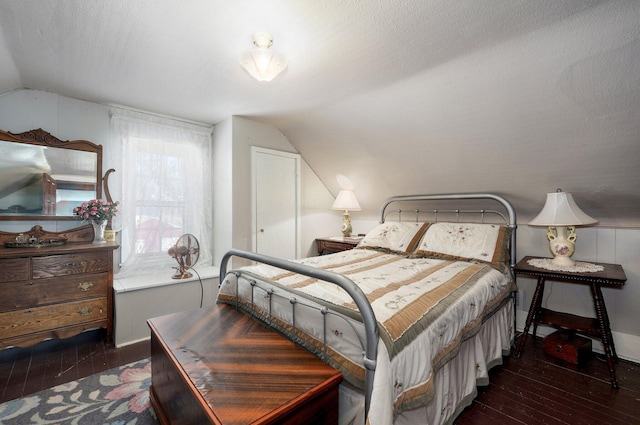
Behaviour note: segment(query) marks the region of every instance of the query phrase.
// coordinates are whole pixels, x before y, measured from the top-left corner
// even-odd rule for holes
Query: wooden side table
[[[355,248],[362,239],[362,237],[328,237],[324,238],[317,238],[316,241],[319,256],[322,255],[339,252]]]
[[[526,256],[514,268],[515,275],[524,275],[537,277],[537,284],[526,321],[524,330],[517,345],[516,355],[520,356],[526,340],[530,326],[533,322],[533,334],[535,338],[538,324],[544,324],[560,329],[572,330],[578,333],[588,336],[600,338],[603,344],[609,369],[611,385],[615,389],[619,388],[614,369],[614,360],[618,360],[616,352],[604,299],[601,290],[601,286],[622,288],[626,280],[626,276],[621,265],[591,262],[597,265],[603,266],[605,270],[598,272],[577,272],[553,271],[532,266],[527,261],[535,257]],[[596,314],[596,318],[589,318],[567,313],[553,311],[541,307],[546,279],[569,283],[589,285],[593,299]]]

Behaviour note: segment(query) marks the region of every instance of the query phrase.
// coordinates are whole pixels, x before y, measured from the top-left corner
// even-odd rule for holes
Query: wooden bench
[[[341,373],[256,320],[228,305],[217,305],[212,307],[155,318],[148,321],[151,332],[151,352],[152,372],[151,401],[161,424],[206,424],[227,425],[238,424],[338,424],[338,386],[342,379]]]

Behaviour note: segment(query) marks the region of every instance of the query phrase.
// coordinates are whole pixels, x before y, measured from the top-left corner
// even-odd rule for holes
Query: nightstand
[[[317,238],[316,241],[319,256],[322,255],[334,253],[352,249],[356,247],[363,237],[341,237],[337,237]]]
[[[527,263],[532,257],[524,257],[515,267],[514,271],[516,275],[532,276],[537,278],[537,284],[526,321],[524,330],[517,345],[516,355],[520,356],[524,346],[530,326],[534,324],[533,335],[535,339],[538,324],[544,324],[560,329],[572,330],[583,335],[598,338],[602,341],[607,359],[610,376],[610,381],[613,388],[618,388],[618,383],[615,375],[614,362],[617,358],[616,352],[604,299],[602,294],[601,286],[621,288],[626,280],[626,276],[621,265],[590,262],[604,267],[604,271],[594,272],[577,272],[553,271],[533,266]],[[543,294],[546,280],[550,280],[568,283],[588,285],[591,290],[596,314],[596,318],[589,318],[567,313],[553,311],[542,307]]]

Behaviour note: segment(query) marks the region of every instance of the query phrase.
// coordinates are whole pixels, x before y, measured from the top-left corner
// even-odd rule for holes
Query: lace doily
[[[581,262],[577,261],[574,266],[561,266],[553,264],[550,259],[542,258],[538,258],[534,259],[530,259],[526,262],[530,265],[534,267],[553,271],[576,272],[580,273],[589,272],[598,272],[604,270],[603,266],[585,262]]]

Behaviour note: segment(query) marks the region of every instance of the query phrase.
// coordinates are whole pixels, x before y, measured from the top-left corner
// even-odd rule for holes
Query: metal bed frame
[[[236,279],[243,275],[242,270],[228,271],[228,265],[232,257],[238,257],[332,283],[341,287],[349,294],[359,309],[364,327],[365,341],[361,343],[363,347],[363,365],[365,369],[364,389],[365,403],[364,417],[366,422],[370,406],[376,362],[379,333],[374,312],[364,293],[351,279],[336,273],[252,252],[235,249],[231,249],[222,258],[220,270],[220,285],[226,279],[228,274],[234,275]],[[474,222],[484,222],[486,215],[496,215],[514,230],[511,235],[510,246],[510,265],[512,269],[515,264],[516,258],[516,244],[515,228],[517,227],[515,210],[509,201],[500,195],[485,193],[477,194],[452,194],[396,196],[387,199],[380,210],[380,223],[384,223],[388,214],[395,211],[386,212],[389,205],[393,203],[420,201],[463,200],[493,200],[502,205],[507,215],[497,210],[463,210],[459,209],[429,210],[423,211],[416,209],[412,211],[418,221],[420,214],[427,213],[432,214],[438,221],[438,215],[453,215],[459,221],[461,214],[479,214],[481,219]],[[249,273],[247,278],[252,288],[252,308],[253,302],[254,290],[262,290],[267,296],[269,301],[268,323],[271,327],[271,313],[272,297],[277,296],[273,289],[262,287]],[[293,297],[288,300],[292,306],[292,327],[294,337],[296,333],[295,312],[296,305],[302,302]],[[318,311],[326,318],[327,314],[334,314],[328,309],[324,307]],[[398,220],[401,220],[403,210],[397,209]],[[322,357],[326,357],[326,341],[325,339]],[[326,319],[324,320],[324,333],[326,337]],[[236,307],[238,307],[238,297],[236,297]],[[240,290],[236,283],[236,291]],[[337,318],[343,316],[336,314]]]

